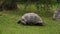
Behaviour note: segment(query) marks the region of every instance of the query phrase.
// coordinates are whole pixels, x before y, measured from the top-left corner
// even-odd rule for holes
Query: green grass
[[[2,14],[0,17],[0,34],[60,34],[60,22],[56,21],[54,21],[50,18],[48,18],[42,17],[45,23],[45,26],[24,26],[20,24],[17,24],[17,22],[21,16],[12,15],[6,14]]]
[[[60,21],[54,21],[54,20],[52,20],[52,17],[44,17],[44,15],[46,16],[48,13],[47,14],[44,14],[44,12],[39,13],[39,12],[36,12],[37,10],[34,10],[34,8],[29,10],[27,9],[28,10],[23,12],[24,9],[24,7],[23,7],[24,5],[21,5],[17,7],[21,8],[20,10],[17,11],[2,11],[2,12],[0,12],[0,34],[60,34]],[[41,17],[43,19],[45,26],[24,26],[25,25],[17,24],[17,22],[21,17],[24,13],[30,12],[30,10],[38,14],[38,15],[41,15]],[[52,13],[49,13],[49,15],[48,16]],[[43,13],[43,16],[42,16],[42,13]],[[22,7],[19,7],[22,6]],[[45,13],[46,13],[46,12]],[[52,15],[51,16],[52,16]]]

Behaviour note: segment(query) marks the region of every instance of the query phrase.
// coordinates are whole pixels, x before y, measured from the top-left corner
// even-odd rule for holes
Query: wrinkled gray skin
[[[60,19],[60,9],[59,9],[55,11],[53,15],[53,20]]]
[[[20,23],[20,22],[25,25],[27,24],[30,25],[41,25],[42,27],[43,23],[43,22],[41,18],[39,18],[41,17],[34,13],[27,13],[23,15],[22,18],[18,23]]]

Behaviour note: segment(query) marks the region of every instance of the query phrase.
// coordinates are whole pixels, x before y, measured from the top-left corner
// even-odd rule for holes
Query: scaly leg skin
[[[26,22],[25,21],[21,21],[21,24],[26,25]]]
[[[24,25],[26,25],[26,23],[24,21],[20,20],[16,23],[20,24],[20,23]]]

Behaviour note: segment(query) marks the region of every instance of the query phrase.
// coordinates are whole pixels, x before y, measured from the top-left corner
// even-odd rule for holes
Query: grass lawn
[[[21,15],[25,12],[20,12],[16,11],[18,12],[12,11],[3,11],[1,12],[0,13],[0,34],[60,34],[60,21],[56,21],[52,20],[52,17],[42,17],[43,20],[45,24],[45,26],[26,26],[19,24],[17,24],[17,22],[21,17]],[[23,9],[22,7],[21,9]]]
[[[45,18],[47,17],[42,17],[43,21],[45,22],[45,26],[24,26],[20,24],[17,24],[17,22],[20,18],[21,16],[13,14],[12,16],[11,12],[1,12],[0,15],[0,34],[60,34],[60,22],[58,21],[54,21],[50,18],[52,17]],[[9,13],[10,13],[10,14],[9,15]]]

